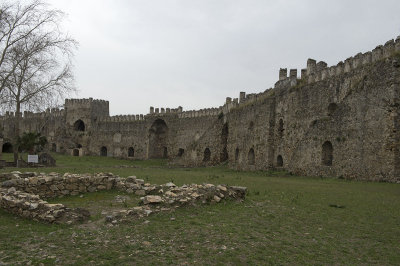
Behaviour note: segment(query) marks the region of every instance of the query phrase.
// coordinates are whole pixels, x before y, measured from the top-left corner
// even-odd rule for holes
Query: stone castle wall
[[[400,37],[363,54],[359,54],[328,68],[326,63],[308,59],[306,68],[301,70],[299,79],[296,69],[279,69],[279,79],[274,88],[257,94],[240,93],[238,98],[227,97],[223,107],[184,112],[182,107],[174,108],[151,108],[148,114],[116,116],[109,116],[109,103],[103,100],[83,99],[67,99],[63,110],[49,110],[39,114],[25,113],[21,123],[22,131],[40,131],[49,138],[49,149],[76,155],[100,155],[134,159],[167,158],[173,163],[189,166],[208,166],[227,161],[231,168],[245,170],[263,170],[275,168],[282,168],[300,175],[331,176],[358,179],[400,181],[400,85]],[[4,143],[13,137],[13,113],[0,117],[0,128],[4,136]],[[80,130],[76,125],[81,120],[85,130]]]

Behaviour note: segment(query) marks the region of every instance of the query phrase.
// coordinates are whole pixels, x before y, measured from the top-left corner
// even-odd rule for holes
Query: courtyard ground
[[[115,191],[105,191],[50,200],[54,203],[61,203],[73,207],[79,206],[89,209],[92,215],[90,222],[78,225],[48,225],[16,217],[0,209],[0,265],[39,264],[51,265],[70,264],[80,265],[125,264],[256,264],[359,264],[400,265],[400,184],[349,181],[332,178],[306,177],[292,176],[285,172],[243,172],[230,170],[225,166],[206,168],[170,168],[165,160],[131,161],[100,157],[75,157],[56,155],[57,167],[51,168],[25,169],[22,171],[86,173],[109,172],[125,177],[134,175],[148,182],[158,184],[172,182],[178,185],[197,183],[227,184],[248,187],[248,194],[244,202],[228,201],[218,204],[182,208],[170,213],[163,213],[111,227],[103,222],[102,211],[135,206],[140,199],[136,196]],[[8,168],[0,171],[12,171],[17,169]]]

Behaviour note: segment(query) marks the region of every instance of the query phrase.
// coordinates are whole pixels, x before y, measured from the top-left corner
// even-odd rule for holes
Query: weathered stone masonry
[[[241,93],[239,98],[228,98],[222,107],[193,111],[183,111],[181,106],[175,109],[150,107],[150,113],[145,115],[109,116],[108,101],[88,99],[67,99],[63,110],[50,110],[37,114],[26,112],[20,126],[25,131],[38,131],[47,136],[52,150],[78,156],[89,155],[98,155],[137,159],[168,158],[173,163],[189,166],[202,166],[213,165],[226,161],[234,169],[259,170],[282,168],[297,174],[319,176],[333,176],[356,179],[388,181],[400,181],[400,88],[400,37],[370,51],[357,55],[328,68],[326,63],[308,59],[306,68],[301,70],[300,77],[295,69],[280,69],[278,81],[273,88],[258,94]],[[4,137],[4,150],[13,136],[13,124],[14,114],[9,113],[0,118],[0,128]]]
[[[129,209],[118,210],[106,216],[106,222],[115,223],[126,220],[143,217],[163,211],[170,211],[182,206],[209,203],[217,203],[225,199],[232,199],[243,200],[247,191],[246,187],[240,187],[208,184],[198,185],[194,184],[178,187],[172,183],[157,185],[146,183],[141,179],[132,176],[124,178],[108,173],[100,173],[93,175],[66,174],[62,175],[55,173],[46,174],[13,172],[0,175],[0,181],[4,181],[0,184],[0,207],[19,216],[47,223],[63,223],[70,224],[83,222],[89,219],[91,212],[80,208],[71,209],[61,204],[51,204],[44,200],[54,198],[112,189],[142,196],[141,201],[142,205]]]

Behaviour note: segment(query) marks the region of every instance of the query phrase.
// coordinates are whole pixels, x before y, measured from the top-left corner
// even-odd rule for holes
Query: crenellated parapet
[[[83,98],[81,99],[65,99],[65,105],[71,106],[78,105],[99,104],[104,105],[109,105],[109,101],[99,99],[87,98]]]
[[[181,113],[183,109],[182,106],[180,106],[177,108],[155,108],[151,106],[150,108],[149,115],[152,115],[175,114]]]
[[[104,117],[101,117],[97,120],[100,122],[130,122],[141,121],[145,120],[145,115],[141,114],[137,114],[139,115],[120,115]]]
[[[239,97],[240,98],[235,98],[232,100],[228,100],[228,98],[232,99],[228,97],[225,105],[223,106],[222,107],[223,113],[225,114],[229,112],[233,109],[239,107],[248,105],[254,102],[260,101],[263,100],[270,95],[271,95],[271,90],[273,89],[268,89],[263,92],[257,93],[252,93],[246,94],[246,92],[240,92]],[[297,75],[297,71],[292,71],[291,69],[291,74],[293,75]]]
[[[326,63],[322,62],[316,63],[316,61],[311,59],[307,60],[307,67],[306,76],[302,77],[309,83],[317,82],[323,80],[350,72],[363,66],[365,66],[390,57],[395,53],[400,51],[400,36],[395,40],[391,40],[385,43],[385,45],[380,45],[371,51],[363,53],[358,53],[357,55],[350,57],[343,61],[341,61],[336,65],[328,67]]]
[[[28,119],[43,118],[57,118],[64,117],[65,115],[65,111],[64,109],[52,108],[47,108],[46,111],[38,113],[28,112],[30,111],[25,111],[24,110],[23,117]]]
[[[328,67],[327,63],[320,61],[318,62],[313,59],[307,59],[307,68],[301,70],[301,79],[305,80],[308,83],[318,82],[323,80],[350,72],[360,67],[374,63],[380,60],[388,58],[394,54],[400,52],[400,36],[393,40],[393,39],[385,43],[385,45],[380,45],[371,51],[364,53],[359,53],[356,55],[338,63],[334,66]],[[287,69],[282,67],[279,71],[279,79],[274,88],[288,87],[297,86],[297,69],[291,69],[288,77],[287,73]]]
[[[204,109],[196,110],[185,111],[178,114],[178,117],[181,118],[193,118],[211,116],[218,116],[222,111],[223,107],[218,107],[220,108],[208,108]]]
[[[21,117],[23,118],[21,119],[40,119],[57,118],[64,117],[65,115],[65,111],[64,109],[52,108],[47,108],[46,111],[34,113],[35,112],[25,111],[23,112]],[[0,120],[4,120],[14,118],[16,115],[16,113],[7,111],[3,116],[0,116]]]

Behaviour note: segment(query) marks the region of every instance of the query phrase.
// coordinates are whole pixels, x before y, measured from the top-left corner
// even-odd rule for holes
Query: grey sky
[[[75,58],[75,74],[80,98],[90,97],[109,100],[111,114],[133,114],[148,113],[149,106],[174,108],[180,105],[186,110],[221,106],[227,96],[238,97],[240,91],[260,92],[274,85],[278,78],[279,67],[304,68],[308,57],[324,61],[331,65],[358,53],[368,51],[400,34],[400,0],[361,1],[339,0],[278,1],[256,0],[108,0],[50,0],[53,6],[69,14],[65,27],[79,42],[80,46]]]

